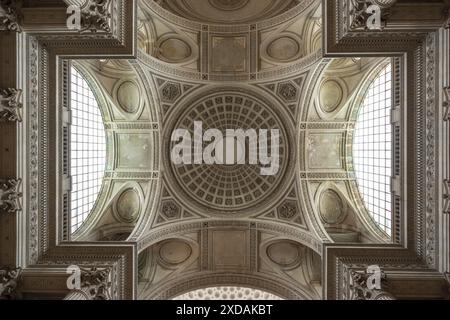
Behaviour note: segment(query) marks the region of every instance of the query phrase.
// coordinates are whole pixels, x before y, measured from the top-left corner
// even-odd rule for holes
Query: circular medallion
[[[272,59],[277,60],[284,62],[292,61],[297,57],[300,50],[300,46],[298,42],[294,39],[290,37],[284,36],[273,41],[268,45],[267,49],[267,53]]]
[[[293,242],[289,241],[281,241],[272,244],[268,246],[267,251],[267,255],[271,261],[283,267],[291,267],[299,264],[301,257],[299,245]]]
[[[330,224],[337,224],[342,222],[345,218],[346,214],[343,201],[337,192],[328,188],[327,190],[323,191],[320,197],[319,202],[319,210],[322,218],[325,223]]]
[[[319,96],[320,106],[324,112],[330,113],[334,111],[338,108],[341,103],[343,99],[343,90],[340,84],[333,80],[326,80],[322,85],[320,89]]]
[[[177,38],[168,38],[160,43],[160,47],[159,58],[164,61],[174,63],[178,63],[182,62],[190,57],[192,53],[191,47],[184,40]]]
[[[125,112],[130,113],[135,113],[139,109],[140,105],[140,91],[138,86],[134,82],[130,81],[125,81],[118,87],[117,92],[117,99],[119,104]]]
[[[134,189],[128,189],[122,193],[119,197],[116,204],[116,209],[120,219],[125,223],[129,223],[135,221],[139,214],[140,208],[140,202],[139,197],[137,193]]]
[[[168,264],[175,265],[180,264],[186,261],[190,257],[192,253],[192,249],[190,245],[185,242],[177,240],[171,240],[164,243],[160,246],[159,253],[160,257],[162,261]]]

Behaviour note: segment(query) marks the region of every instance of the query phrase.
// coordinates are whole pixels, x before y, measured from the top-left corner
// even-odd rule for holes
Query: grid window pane
[[[104,126],[98,103],[91,89],[83,76],[79,73],[77,69],[72,67],[71,84],[71,109],[72,115],[71,134],[70,138],[71,144],[71,174],[72,180],[71,203],[71,228],[73,234],[83,223],[92,209],[94,205],[101,187],[106,163],[106,146]]]
[[[392,85],[391,65],[389,64],[380,72],[370,86],[367,92],[363,103],[359,112],[356,124],[353,147],[354,164],[358,186],[368,211],[378,226],[390,236],[392,227],[391,216],[391,192],[390,179],[392,174],[391,163],[391,150],[392,144],[390,111],[392,106],[391,99],[391,83]]]

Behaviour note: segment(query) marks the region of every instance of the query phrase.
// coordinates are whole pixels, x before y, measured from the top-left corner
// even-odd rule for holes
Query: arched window
[[[83,223],[93,208],[100,191],[104,174],[106,161],[106,146],[104,125],[98,103],[91,88],[83,76],[76,68],[72,67],[71,72],[71,114],[72,114],[70,139],[71,153],[71,176],[72,180],[71,201],[71,230],[73,234]]]
[[[392,174],[391,165],[391,152],[392,144],[390,112],[392,107],[391,98],[392,83],[391,66],[389,63],[375,76],[366,92],[364,99],[359,111],[356,123],[353,144],[353,151],[354,165],[359,191],[364,201],[367,210],[376,223],[387,235],[391,236],[392,221],[391,214],[391,178]]]

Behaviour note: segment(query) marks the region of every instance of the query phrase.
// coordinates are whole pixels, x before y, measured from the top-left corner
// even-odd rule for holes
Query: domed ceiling
[[[266,207],[273,203],[273,198],[285,191],[288,177],[292,176],[294,152],[289,150],[292,140],[288,126],[289,122],[279,115],[275,106],[268,99],[258,98],[252,91],[229,87],[218,87],[188,101],[180,106],[180,112],[172,117],[177,121],[167,127],[171,130],[164,136],[169,137],[173,129],[187,129],[194,138],[194,121],[202,122],[204,131],[211,129],[217,129],[222,132],[241,129],[245,131],[252,129],[257,133],[261,129],[269,130],[267,138],[271,139],[270,130],[275,129],[280,131],[279,148],[279,160],[271,166],[279,165],[275,175],[262,175],[261,171],[263,166],[259,164],[249,164],[249,153],[258,154],[260,148],[251,149],[251,145],[241,145],[237,146],[248,159],[237,159],[247,164],[200,165],[196,164],[184,165],[175,165],[169,158],[169,154],[175,144],[168,141],[165,145],[167,158],[163,163],[170,164],[170,176],[175,178],[177,184],[182,188],[184,197],[194,203],[197,211],[199,204],[205,212],[226,215],[242,215],[255,212],[257,207],[266,201]],[[269,195],[272,200],[267,204],[267,199]],[[267,144],[270,150],[269,140]]]
[[[298,4],[299,0],[155,0],[164,8],[181,17],[197,21],[218,24],[224,24],[249,23],[266,19],[273,17],[290,9]]]
[[[320,296],[320,256],[325,242],[382,242],[359,217],[362,206],[354,203],[352,157],[348,152],[354,123],[354,99],[358,96],[361,84],[381,59],[323,59],[321,48],[321,1],[243,0],[141,0],[137,59],[124,62],[84,63],[101,85],[108,109],[106,121],[107,133],[111,144],[108,169],[100,215],[80,239],[120,239],[127,233],[139,244],[140,295],[144,298],[170,298],[195,289],[217,287],[259,287],[284,298],[310,298]],[[173,132],[184,129],[195,140],[194,122],[202,122],[202,134],[213,128],[224,134],[228,130],[279,130],[278,168],[271,176],[260,173],[266,165],[250,163],[248,152],[260,153],[262,147],[247,142],[234,144],[234,151],[245,151],[246,157],[242,163],[219,164],[195,163],[175,163],[171,157],[177,141],[172,141]],[[200,141],[202,151],[211,143]],[[188,149],[195,153],[192,143]]]

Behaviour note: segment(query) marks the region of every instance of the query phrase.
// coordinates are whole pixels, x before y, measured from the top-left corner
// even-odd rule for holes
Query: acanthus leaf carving
[[[4,269],[0,269],[0,300],[15,300],[17,297],[17,288],[21,279],[21,268],[17,268],[13,269],[8,268]]]
[[[100,268],[95,267],[91,268],[80,268],[81,274],[81,287],[83,292],[86,293],[89,300],[111,300],[111,290],[112,284],[110,280],[111,270],[107,268]]]
[[[111,31],[110,25],[111,15],[109,11],[110,4],[110,0],[89,0],[82,10],[81,13],[81,24],[82,24],[80,32],[89,32],[95,33],[99,31],[110,33]]]
[[[21,210],[20,199],[22,197],[22,193],[19,191],[21,180],[19,179],[12,179],[8,180],[0,180],[0,210],[12,213],[16,212]]]
[[[381,269],[379,274],[380,278],[381,288],[372,288],[368,286],[368,282],[370,282],[370,277],[374,276],[374,274],[371,274],[365,271],[361,272],[353,270],[350,271],[350,281],[349,285],[350,291],[350,300],[395,300],[394,296],[384,290],[387,288],[386,275]]]
[[[20,13],[22,5],[22,0],[0,0],[0,30],[4,30],[16,32],[23,32],[19,23],[22,17]]]
[[[18,89],[10,88],[0,90],[0,121],[16,121],[21,122],[22,120],[20,112],[22,108],[22,104],[20,101],[22,94],[22,90]]]
[[[385,27],[387,19],[389,18],[390,12],[388,9],[395,4],[396,0],[390,1],[387,3],[381,3],[376,0],[349,0],[350,4],[348,13],[349,15],[349,20],[348,31],[353,31],[359,29],[369,30],[367,22],[372,13],[368,13],[368,9],[373,5],[377,5],[380,9],[381,15],[381,30]]]

